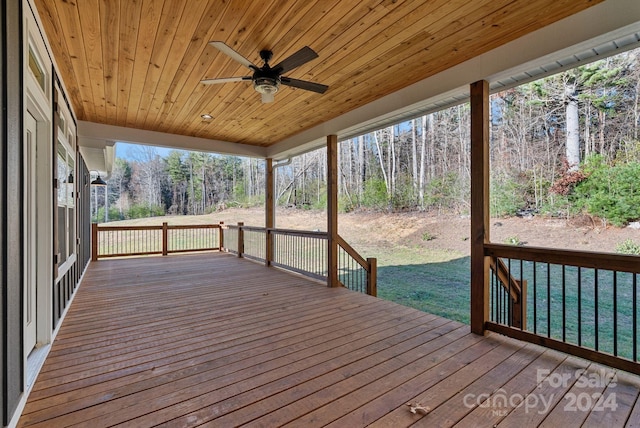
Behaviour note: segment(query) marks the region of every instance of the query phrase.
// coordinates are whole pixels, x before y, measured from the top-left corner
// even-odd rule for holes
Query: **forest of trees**
[[[640,218],[640,50],[634,50],[559,74],[495,94],[491,98],[491,209],[494,216],[513,215],[522,210],[553,216],[587,214],[618,226]],[[339,196],[341,209],[418,210],[464,214],[469,212],[470,172],[469,104],[463,104],[339,143]],[[173,151],[163,158],[152,147],[141,147],[135,155],[126,160],[118,158],[108,184],[109,220],[164,214],[203,214],[227,207],[262,204],[264,200],[264,164],[262,160],[193,152]],[[276,196],[279,205],[323,209],[326,204],[326,151],[321,149],[294,158],[290,164],[276,169]],[[93,216],[101,222],[105,218],[103,192],[98,190]]]

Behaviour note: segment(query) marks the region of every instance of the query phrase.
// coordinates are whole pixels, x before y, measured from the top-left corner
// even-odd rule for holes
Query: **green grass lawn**
[[[427,250],[419,248],[396,248],[391,251],[386,251],[378,257],[378,297],[392,301],[427,312],[465,323],[469,323],[470,300],[470,284],[469,257],[455,252],[438,250]]]

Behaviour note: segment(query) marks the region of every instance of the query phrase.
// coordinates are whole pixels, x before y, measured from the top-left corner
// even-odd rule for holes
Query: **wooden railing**
[[[283,229],[268,229],[270,239],[272,259],[270,261],[271,265],[305,275],[314,278],[322,280],[326,280],[328,275],[328,264],[327,253],[328,237],[326,232],[312,231],[303,231]]]
[[[229,225],[224,227],[224,250],[240,256],[244,257],[320,280],[326,281],[328,277],[329,266],[328,259],[328,236],[326,232],[254,227],[239,225]],[[342,238],[338,236],[338,278],[341,285],[352,290],[369,294],[375,296],[377,292],[376,283],[377,262],[375,258],[364,259]]]
[[[221,243],[221,226],[217,224],[203,225],[169,225],[165,222],[160,226],[101,226],[97,224],[92,224],[92,260],[98,260],[99,258],[150,255],[158,254],[165,255],[172,253],[219,250]]]
[[[503,260],[497,257],[490,258],[490,268],[495,289],[492,294],[496,300],[494,306],[503,309],[500,313],[500,321],[509,316],[509,324],[514,327],[519,328],[523,326],[526,322],[526,305],[521,304],[526,301],[527,279],[518,280],[512,276],[510,267],[505,264]],[[498,286],[502,286],[501,290]]]
[[[485,255],[490,259],[489,296],[489,320],[486,324],[486,328],[506,335],[545,346],[625,370],[640,374],[640,367],[638,355],[638,279],[640,275],[640,259],[636,256],[610,254],[605,257],[598,253],[542,248],[522,247],[494,244],[485,244]]]
[[[366,260],[357,253],[342,237],[338,236],[338,244],[339,248],[338,257],[338,269],[339,281],[346,287],[352,290],[362,292],[373,296],[377,296],[377,259],[373,258],[367,258]]]
[[[161,226],[106,226],[92,225],[92,260],[103,258],[177,253],[182,252],[221,250],[246,258],[324,281],[328,281],[329,264],[328,255],[329,238],[327,232],[294,230],[245,226],[242,222],[235,225],[214,224],[206,225],[170,226],[166,222]],[[376,277],[377,264],[375,258],[363,259],[345,240],[338,236],[337,240],[338,256],[338,263],[335,267],[340,285],[356,291],[376,296]]]

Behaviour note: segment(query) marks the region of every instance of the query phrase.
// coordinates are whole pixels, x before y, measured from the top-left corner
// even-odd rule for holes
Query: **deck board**
[[[90,426],[94,428],[112,426],[277,426],[392,427],[415,426],[575,426],[577,421],[587,426],[635,426],[640,413],[640,378],[551,350],[493,334],[483,337],[471,334],[463,324],[344,289],[331,289],[317,282],[222,253],[105,260],[91,264],[29,397],[18,426]],[[619,404],[616,410],[604,413],[589,409],[572,415],[564,411],[566,393],[614,393]],[[549,413],[528,410],[516,400],[506,406],[484,405],[468,398],[483,396],[489,404],[499,396],[542,397],[551,402]],[[575,380],[576,369],[616,373],[618,382],[580,389]],[[538,379],[540,371],[573,378],[560,388]],[[407,402],[430,407],[429,413],[411,413]]]

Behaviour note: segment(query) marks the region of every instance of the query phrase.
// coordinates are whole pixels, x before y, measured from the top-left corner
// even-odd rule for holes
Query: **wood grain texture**
[[[612,369],[492,333],[485,336],[474,335],[466,325],[342,288],[329,288],[318,283],[224,253],[99,261],[91,263],[26,405],[18,426],[54,427],[67,426],[167,426],[182,427],[206,424],[212,426],[322,426],[349,427],[370,426],[530,426],[560,422],[573,415],[563,415],[564,393],[578,393],[575,370],[587,368],[592,373],[612,373]],[[579,419],[593,426],[621,426],[638,420],[640,377],[617,371],[617,381],[596,390],[619,394],[619,410],[603,413],[584,411]],[[467,395],[486,394],[488,401],[498,394],[544,397],[554,402],[547,416],[515,405],[498,409],[464,402]],[[537,379],[541,369],[553,376],[571,375],[573,379],[561,388]],[[407,402],[431,407],[429,414],[411,413]]]
[[[487,81],[472,82],[470,89],[471,123],[471,244],[471,294],[471,327],[473,332],[477,334],[483,334],[485,330],[485,324],[489,317],[489,261],[484,252],[484,245],[490,241],[490,206],[489,189],[490,185],[489,132],[489,85]]]
[[[86,121],[263,146],[268,146],[449,68],[598,3],[603,0],[364,0],[356,2],[317,0],[220,1],[152,0],[34,0],[78,118]],[[317,51],[320,57],[292,71],[287,76],[329,85],[329,90],[323,95],[283,86],[272,104],[263,105],[249,82],[204,86],[200,79],[248,75],[250,71],[206,44],[212,40],[223,41],[257,65],[262,65],[258,53],[262,48],[274,51],[274,64],[307,45]],[[210,121],[200,120],[204,112],[215,117]]]

